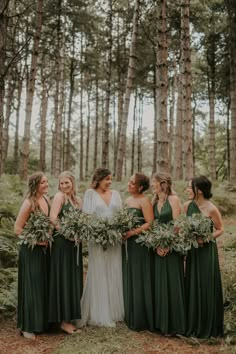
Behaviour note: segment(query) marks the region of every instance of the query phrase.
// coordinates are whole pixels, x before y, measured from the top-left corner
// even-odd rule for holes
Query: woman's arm
[[[20,235],[29,217],[32,210],[32,205],[29,199],[25,199],[18,214],[14,227],[14,231],[17,236]]]
[[[224,229],[223,224],[222,217],[219,211],[216,206],[214,206],[210,214],[210,218],[212,219],[215,229],[215,231],[213,233],[213,237],[216,238],[223,234],[224,233]]]
[[[64,202],[64,197],[63,193],[59,192],[54,196],[54,197],[50,211],[50,220],[55,229],[57,230],[59,229],[58,218],[58,214],[59,214],[61,209]]]
[[[141,210],[142,210],[145,222],[145,223],[136,228],[131,230],[127,232],[123,238],[124,241],[130,237],[135,236],[139,234],[143,231],[145,231],[149,229],[151,223],[153,222],[154,218],[153,211],[153,207],[151,203],[148,198],[145,197],[142,201],[141,206]]]
[[[181,213],[181,206],[179,198],[175,195],[171,195],[173,196],[169,196],[169,201],[172,209],[172,213],[173,219],[176,219]]]

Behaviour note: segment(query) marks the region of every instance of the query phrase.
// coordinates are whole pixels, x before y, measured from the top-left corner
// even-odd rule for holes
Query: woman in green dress
[[[17,318],[17,326],[25,338],[34,340],[36,338],[35,333],[44,332],[48,326],[48,285],[49,263],[49,252],[47,242],[39,242],[33,249],[29,248],[27,244],[23,244],[20,246],[18,266],[18,295]],[[16,235],[20,235],[31,214],[37,210],[39,210],[49,217],[49,201],[45,195],[48,191],[48,181],[43,172],[37,172],[29,177],[28,186],[28,192],[17,217],[14,228]]]
[[[82,246],[79,247],[79,262],[77,262],[77,254],[78,250],[73,240],[65,239],[63,235],[55,233],[54,241],[52,247],[51,256],[50,279],[49,304],[49,322],[59,323],[62,330],[69,334],[81,332],[71,323],[72,320],[76,320],[81,318],[80,300],[82,295],[83,287],[83,273],[82,250]],[[60,231],[60,220],[63,216],[65,212],[69,212],[70,209],[77,208],[81,209],[82,205],[81,199],[76,197],[75,184],[75,177],[68,171],[63,171],[59,177],[59,190],[54,197],[50,213],[50,219],[56,230],[56,231]]]
[[[174,251],[169,252],[169,249],[163,249],[159,247],[155,255],[154,270],[154,313],[155,329],[166,335],[185,334],[186,327],[185,304],[184,275],[184,266],[183,257]],[[171,177],[167,174],[162,173],[153,175],[152,182],[154,197],[153,203],[154,217],[160,223],[167,223],[179,216],[181,212],[181,207],[179,199],[172,191],[172,184]]]
[[[199,236],[198,240],[199,248],[192,247],[191,251],[188,253],[186,263],[186,288],[187,320],[187,335],[205,338],[223,336],[223,300],[221,280],[217,247],[216,242],[203,243],[202,239]],[[224,231],[221,215],[216,206],[208,200],[212,197],[211,189],[212,185],[208,178],[204,176],[194,177],[189,183],[187,190],[188,196],[190,200],[183,205],[187,216],[191,216],[192,214],[201,213],[212,220],[214,228],[213,235],[215,239],[221,235]]]
[[[147,330],[154,331],[153,312],[153,300],[152,277],[152,260],[153,252],[142,246],[135,241],[141,232],[148,229],[153,220],[153,212],[151,203],[144,193],[149,187],[150,181],[143,173],[135,173],[130,179],[128,185],[128,190],[131,195],[125,202],[132,214],[140,218],[140,222],[138,227],[132,230],[128,231],[124,237],[124,244],[122,248],[123,289],[124,297],[125,321],[128,327],[133,330]]]

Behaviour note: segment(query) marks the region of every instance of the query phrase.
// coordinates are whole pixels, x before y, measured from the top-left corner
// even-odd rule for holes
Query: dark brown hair
[[[198,177],[193,177],[191,180],[191,184],[194,195],[194,198],[196,198],[199,190],[202,192],[205,199],[210,199],[212,196],[211,190],[212,186],[212,184],[210,180],[205,176],[202,175]]]
[[[94,173],[92,180],[91,186],[93,189],[97,189],[99,185],[99,184],[103,179],[112,174],[110,170],[106,168],[97,168]]]
[[[138,172],[134,174],[135,181],[135,185],[136,184],[138,188],[140,193],[141,193],[149,189],[150,185],[150,180],[145,174]]]

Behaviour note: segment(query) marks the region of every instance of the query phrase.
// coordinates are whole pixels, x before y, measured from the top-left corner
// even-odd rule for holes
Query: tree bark
[[[157,78],[156,77],[157,112],[157,172],[168,172],[169,170],[168,148],[169,144],[168,137],[168,129],[167,106],[168,86],[167,63],[167,57],[168,53],[167,48],[167,35],[166,12],[166,0],[160,0],[156,6],[157,18],[157,53],[156,72]]]
[[[153,73],[153,92],[154,110],[154,124],[153,149],[153,159],[152,174],[156,173],[157,169],[157,130],[158,128],[157,123],[158,119],[157,110],[157,95],[156,90],[157,86],[156,81],[157,77],[156,70],[156,52],[155,55],[155,61]]]
[[[10,118],[13,108],[14,94],[16,86],[16,78],[13,78],[13,68],[9,71],[8,80],[8,84],[6,96],[6,111],[4,124],[3,131],[3,140],[2,145],[3,143],[2,149],[3,147],[2,160],[2,172],[6,171],[5,170],[5,164],[7,157],[8,153],[9,137],[9,132]]]
[[[14,143],[14,158],[13,170],[16,175],[18,173],[19,163],[19,122],[20,114],[21,100],[23,83],[23,79],[20,72],[18,75],[18,80],[17,95],[17,99],[16,118],[15,132]]]
[[[88,104],[87,121],[87,128],[86,145],[86,153],[85,170],[85,176],[87,180],[89,177],[89,159],[90,135],[90,129],[91,113],[90,104],[91,94],[91,90],[89,89],[87,90]]]
[[[176,75],[175,62],[174,65],[174,74],[171,80],[171,98],[169,114],[169,170],[172,176],[173,170],[173,148],[174,128],[174,124],[175,106],[175,102],[176,82]]]
[[[142,170],[142,138],[143,114],[143,97],[140,93],[139,100],[139,106],[138,123],[138,139],[137,150],[138,160],[137,167],[139,172],[143,171]]]
[[[174,157],[173,172],[173,176],[174,180],[181,180],[183,177],[183,166],[182,161],[183,157],[182,152],[183,139],[182,128],[182,123],[183,107],[182,102],[183,98],[182,93],[182,81],[180,77],[181,73],[180,74],[177,80],[178,80],[178,88],[177,109],[177,113],[175,130],[174,145]]]
[[[230,180],[236,182],[236,20],[235,22],[236,16],[236,2],[233,0],[225,0],[227,8],[228,14],[229,34],[230,42],[230,99],[231,121],[230,147]]]
[[[208,90],[209,108],[210,112],[209,127],[209,158],[210,176],[213,181],[216,179],[216,167],[215,144],[215,91],[216,69],[216,63],[215,56],[216,50],[215,35],[213,32],[209,37],[209,47],[207,51],[208,73]],[[214,29],[211,30],[214,31]]]
[[[46,168],[46,121],[47,117],[48,101],[48,97],[46,80],[44,77],[43,73],[44,69],[44,65],[42,65],[41,70],[41,82],[42,86],[41,97],[40,118],[40,150],[39,169],[44,172],[45,172]],[[43,64],[45,64],[45,62],[43,59]]]
[[[98,78],[96,78],[95,99],[95,124],[94,141],[94,158],[93,165],[94,171],[97,167],[97,163],[98,147],[98,130],[99,112],[99,85]]]
[[[190,37],[189,10],[190,10],[190,0],[182,0],[181,5],[181,72],[182,84],[183,102],[182,100],[183,108],[182,122],[183,126],[183,178],[189,180],[193,175],[193,167],[192,144],[192,121],[191,98],[192,89],[191,84],[191,60]]]
[[[29,78],[29,86],[27,87],[26,100],[26,114],[25,119],[24,130],[23,143],[21,153],[21,162],[20,175],[21,179],[27,180],[28,175],[28,164],[29,156],[30,136],[31,118],[32,114],[33,102],[35,88],[35,84],[37,68],[38,56],[39,44],[41,35],[42,25],[43,12],[43,8],[44,0],[37,0],[36,23],[36,28],[34,34],[32,55],[31,58],[31,64]]]
[[[112,32],[113,28],[112,24],[113,18],[113,6],[112,4],[113,0],[109,0],[108,21],[107,19],[108,26],[107,30],[108,46],[108,54],[107,52],[108,58],[106,67],[107,71],[106,76],[107,76],[106,87],[105,111],[104,120],[104,130],[103,139],[102,160],[102,166],[104,167],[108,167],[109,165],[109,133],[110,107],[111,85],[112,62],[112,47],[113,43]]]
[[[3,141],[3,130],[4,116],[4,112],[3,105],[4,107],[5,86],[5,79],[6,71],[5,73],[6,67],[5,68],[6,58],[6,44],[7,32],[8,20],[7,11],[9,3],[9,0],[2,0],[0,3],[0,177],[2,174],[2,166],[3,150],[2,152],[3,146],[2,147]]]
[[[126,150],[126,136],[128,116],[129,110],[130,98],[133,87],[133,83],[135,75],[135,65],[136,49],[136,45],[138,33],[138,22],[139,16],[140,0],[136,0],[135,3],[133,19],[133,26],[131,42],[130,48],[129,61],[128,69],[126,86],[125,95],[124,106],[121,125],[121,130],[118,148],[117,160],[116,173],[116,177],[118,181],[121,181],[122,177],[123,164]]]
[[[135,145],[136,127],[136,121],[137,99],[137,90],[136,88],[134,104],[133,115],[133,129],[132,133],[131,154],[131,177],[134,173],[134,169],[135,153]]]

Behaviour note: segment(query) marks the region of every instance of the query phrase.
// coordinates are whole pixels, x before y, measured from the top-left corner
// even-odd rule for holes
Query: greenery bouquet
[[[81,241],[88,241],[90,236],[93,232],[92,222],[92,216],[84,213],[79,209],[70,208],[69,211],[65,212],[60,222],[60,228],[57,232],[57,234],[62,234],[65,238],[75,242],[75,244],[77,244]]]
[[[205,243],[209,243],[210,241],[214,241],[212,230],[212,220],[200,213],[196,213],[191,216],[182,216],[174,220],[174,226],[177,231],[178,229],[178,235],[179,243],[183,243],[186,252],[191,249],[192,246],[196,248],[200,247],[199,246],[198,239],[199,237]]]
[[[109,246],[113,246],[117,244],[122,242],[122,238],[125,232],[135,227],[137,223],[137,219],[129,212],[127,208],[122,208],[124,209],[117,210],[111,218],[100,218],[94,215],[86,214],[77,209],[70,210],[65,214],[61,221],[61,225],[58,233],[62,234],[66,238],[71,240],[72,238],[77,244],[79,240],[96,243],[101,245],[104,250]]]
[[[39,210],[34,211],[36,212],[31,213],[31,214],[22,232],[18,237],[19,237],[20,241],[18,241],[18,244],[27,244],[29,248],[33,249],[38,243],[44,242],[48,243],[50,247],[51,247],[53,240],[53,238],[49,231],[50,229],[50,222],[49,217]]]
[[[149,230],[142,232],[136,240],[137,243],[141,243],[141,245],[143,245],[154,250],[158,248],[160,248],[164,249],[168,248],[170,252],[175,249],[176,236],[173,224],[171,223],[166,224],[158,223],[158,221],[154,221],[152,225]]]

